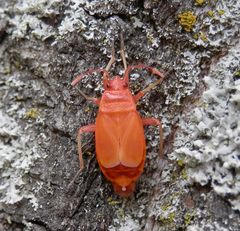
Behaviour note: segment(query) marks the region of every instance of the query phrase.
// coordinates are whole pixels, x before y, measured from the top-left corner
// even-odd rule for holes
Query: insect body
[[[134,66],[127,66],[124,51],[124,46],[122,36],[121,39],[121,56],[123,61],[125,72],[123,78],[115,76],[110,80],[108,72],[111,66],[115,62],[114,53],[114,46],[112,49],[112,55],[110,61],[105,69],[92,69],[76,77],[72,84],[74,86],[84,77],[95,72],[103,72],[103,81],[104,93],[100,99],[89,97],[79,90],[82,96],[91,101],[99,106],[99,110],[97,116],[95,124],[84,126],[79,129],[77,138],[78,144],[78,150],[80,162],[80,168],[83,169],[82,148],[81,140],[83,133],[91,132],[95,132],[96,152],[97,159],[102,172],[105,176],[113,185],[115,192],[122,196],[130,196],[134,191],[136,182],[143,170],[146,154],[146,146],[144,134],[144,125],[152,125],[159,126],[160,140],[160,157],[162,157],[163,145],[163,135],[161,122],[154,118],[141,118],[136,109],[136,104],[138,100],[154,87],[162,82],[164,75],[156,69],[142,64]],[[135,95],[132,95],[128,87],[129,81],[129,74],[131,70],[136,68],[141,69],[145,68],[160,78]]]

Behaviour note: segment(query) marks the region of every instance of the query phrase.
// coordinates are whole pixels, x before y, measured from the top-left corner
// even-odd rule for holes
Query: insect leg
[[[108,72],[104,69],[99,68],[97,69],[93,69],[93,68],[79,75],[73,80],[71,84],[72,86],[76,86],[77,83],[81,81],[81,79],[82,79],[88,75],[90,75],[94,73],[95,72],[103,72],[107,79],[108,77]],[[84,92],[78,89],[77,89],[82,96],[87,100],[91,101],[96,104],[99,105],[100,100],[96,98],[87,96]]]
[[[126,75],[128,76],[130,71],[134,69],[146,69],[153,74],[158,76],[163,80],[165,76],[165,75],[155,68],[154,68],[150,66],[148,66],[144,64],[137,64],[139,65],[128,66],[128,67],[125,72],[125,76]]]
[[[95,132],[95,124],[91,124],[89,125],[84,126],[80,128],[79,127],[77,138],[77,144],[79,157],[80,165],[80,170],[83,170],[84,166],[84,164],[82,154],[82,141],[81,143],[82,138],[82,134],[85,133],[91,132]]]
[[[148,125],[159,126],[160,143],[160,148],[159,150],[160,158],[163,159],[163,133],[162,124],[160,120],[153,118],[142,118],[143,125]]]
[[[146,69],[153,74],[158,76],[159,78],[160,76],[161,82],[162,82],[165,76],[165,75],[155,68],[148,66],[144,64],[137,64],[139,65],[130,66],[129,65],[125,71],[124,76],[125,81],[128,82],[130,70],[131,72],[134,69]]]
[[[96,68],[98,69],[92,68],[91,68],[86,71],[77,76],[72,82],[71,85],[74,86],[83,79],[83,78],[96,72],[96,73],[103,72],[106,76],[108,79],[108,73],[105,69],[101,68]]]
[[[163,79],[159,79],[157,80],[149,85],[149,86],[144,89],[136,94],[136,95],[133,96],[135,101],[135,102],[139,102],[137,101],[141,98],[148,92],[163,81]]]
[[[100,99],[92,97],[87,96],[84,92],[77,88],[78,91],[85,99],[90,101],[98,105],[99,105],[100,101]]]
[[[124,34],[120,33],[120,41],[121,39],[120,44],[120,52],[122,59],[124,67],[124,71],[125,70],[127,69],[127,65],[125,53],[125,49],[123,35]]]

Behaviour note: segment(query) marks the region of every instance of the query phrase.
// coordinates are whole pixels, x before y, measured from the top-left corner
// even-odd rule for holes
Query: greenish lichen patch
[[[112,206],[121,204],[122,202],[118,200],[115,200],[111,197],[110,196],[107,200],[108,204]]]
[[[174,222],[175,214],[174,212],[171,212],[166,216],[163,215],[159,217],[159,221],[163,223],[164,224],[172,224]]]
[[[195,214],[194,212],[189,212],[185,213],[184,217],[185,225],[188,226],[189,226],[191,222],[194,218]]]

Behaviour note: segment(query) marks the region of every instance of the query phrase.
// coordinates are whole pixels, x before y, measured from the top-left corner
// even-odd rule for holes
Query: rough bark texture
[[[197,108],[208,110],[201,97],[203,93],[209,86],[203,77],[208,76],[218,77],[225,70],[220,68],[226,65],[231,81],[239,81],[239,20],[239,1],[212,0],[206,1],[170,1],[138,0],[124,1],[49,0],[16,0],[6,1],[0,0],[0,165],[1,169],[0,196],[1,205],[0,222],[0,230],[35,230],[39,231],[100,230],[240,230],[239,213],[239,165],[239,132],[228,139],[234,141],[235,165],[231,163],[226,167],[220,157],[212,158],[207,164],[215,169],[219,164],[225,170],[216,177],[215,170],[207,171],[204,160],[196,158],[195,152],[199,146],[195,144],[189,148],[191,140],[184,129],[191,119],[187,115]],[[147,148],[147,159],[144,172],[139,181],[134,196],[128,199],[122,199],[115,195],[110,184],[103,177],[96,162],[93,136],[84,136],[85,169],[80,174],[76,145],[76,132],[79,127],[94,122],[97,109],[79,95],[70,85],[73,77],[91,67],[105,67],[109,60],[111,43],[115,40],[116,51],[119,47],[119,31],[123,31],[128,64],[144,63],[166,71],[173,70],[162,84],[149,93],[138,105],[138,109],[143,117],[149,116],[161,119],[164,126],[165,148],[166,159],[162,161],[158,160],[158,131],[154,128],[146,128]],[[87,77],[80,86],[85,93],[92,96],[100,96],[102,88],[101,76]],[[136,71],[131,76],[131,90],[137,92],[155,78],[144,71]],[[233,107],[239,109],[239,98],[240,90],[237,86],[228,91],[230,103],[234,101]],[[118,52],[118,59],[111,73],[119,73],[123,68]],[[204,182],[202,180],[205,169],[208,173]],[[239,130],[239,123],[237,119],[235,128]],[[73,178],[75,182],[68,187]],[[215,69],[222,69],[219,74]],[[224,77],[219,84],[224,84]],[[206,134],[200,136],[206,138]]]

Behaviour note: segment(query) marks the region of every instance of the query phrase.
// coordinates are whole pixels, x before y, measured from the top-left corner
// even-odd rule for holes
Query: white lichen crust
[[[40,206],[36,194],[42,188],[42,182],[29,178],[32,168],[35,164],[37,159],[46,157],[38,143],[48,141],[42,132],[36,133],[32,124],[42,124],[42,119],[35,108],[29,109],[23,107],[20,101],[9,104],[6,100],[8,94],[3,94],[2,101],[8,105],[0,104],[0,180],[0,202],[6,205],[15,204],[25,199],[29,200],[31,206],[36,211]],[[4,92],[9,88],[21,90],[31,87],[34,88],[38,87],[31,82],[22,80],[19,74],[8,75],[8,79],[4,81],[6,85],[1,86],[1,91]],[[11,98],[21,98],[17,93],[12,93]],[[22,125],[24,121],[25,125]]]
[[[24,176],[27,174],[37,158],[39,157],[37,153],[36,147],[29,147],[29,143],[31,142],[30,136],[24,133],[17,123],[14,119],[9,117],[7,114],[0,111],[0,167],[1,171],[0,178],[1,176],[0,191],[0,202],[7,204],[12,204],[16,203],[20,201],[24,198],[29,199],[35,209],[39,208],[38,207],[37,198],[33,195],[32,189],[29,190],[24,181]]]
[[[232,205],[232,209],[240,210],[240,122],[239,118],[240,104],[240,79],[235,73],[239,72],[240,54],[240,47],[238,43],[235,47],[233,47],[225,57],[221,58],[217,64],[212,64],[209,75],[205,76],[204,81],[207,88],[204,93],[197,106],[194,110],[185,115],[188,119],[181,121],[181,128],[184,132],[179,133],[175,142],[175,149],[174,156],[184,161],[188,167],[189,176],[193,182],[197,182],[203,185],[210,183],[216,193],[227,198]]]

